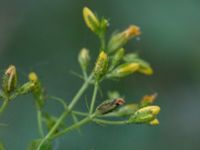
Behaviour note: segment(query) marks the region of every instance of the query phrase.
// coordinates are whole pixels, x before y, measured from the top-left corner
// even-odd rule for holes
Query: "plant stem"
[[[71,131],[80,127],[81,126],[82,126],[87,123],[91,121],[92,121],[95,116],[95,114],[91,114],[93,115],[90,115],[87,117],[78,122],[67,128],[56,134],[51,137],[50,136],[50,140],[57,138],[57,137],[65,134]]]
[[[122,125],[130,123],[127,121],[129,120],[117,121],[105,120],[101,119],[94,119],[92,120],[98,123],[106,124],[113,125]]]
[[[68,107],[68,109],[65,109],[65,110],[62,114],[58,119],[55,124],[44,138],[43,138],[38,147],[37,150],[40,150],[41,146],[48,140],[59,126],[66,117],[76,104],[84,92],[88,87],[90,83],[91,79],[92,80],[93,75],[92,73],[89,77],[84,83],[77,93],[72,100]]]
[[[42,123],[42,113],[40,109],[37,109],[37,113],[38,127],[39,133],[42,138],[44,135],[44,133]]]
[[[9,102],[9,99],[5,99],[3,102],[2,106],[0,108],[0,114],[2,114],[6,108]]]
[[[101,47],[100,45],[101,49],[99,50],[105,50],[105,37],[104,33],[99,36]]]
[[[93,112],[96,99],[98,88],[98,82],[96,82],[94,86],[94,89],[92,98],[90,107],[89,114],[92,114]]]

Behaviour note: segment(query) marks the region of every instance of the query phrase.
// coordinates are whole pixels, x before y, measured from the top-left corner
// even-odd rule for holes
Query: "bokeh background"
[[[143,75],[134,75],[118,82],[108,82],[104,84],[104,94],[108,89],[115,90],[119,90],[126,98],[127,102],[136,101],[140,99],[143,95],[155,92],[159,94],[158,99],[156,103],[161,106],[162,110],[159,116],[160,124],[158,127],[143,125],[118,126],[112,127],[110,126],[102,127],[98,125],[91,124],[82,128],[81,133],[73,132],[68,135],[61,138],[55,142],[55,150],[123,150],[196,150],[200,149],[200,121],[199,117],[200,111],[200,29],[200,1],[196,0],[173,0],[164,1],[156,0],[152,1],[146,0],[56,0],[0,0],[0,69],[2,73],[9,64],[15,64],[18,70],[21,82],[27,81],[27,73],[34,70],[38,73],[43,84],[50,95],[59,96],[69,100],[75,93],[83,81],[70,74],[70,70],[80,72],[77,60],[77,54],[82,47],[86,47],[90,49],[93,59],[97,56],[99,43],[95,36],[86,28],[82,18],[82,8],[87,5],[101,16],[105,16],[110,19],[110,25],[109,33],[126,28],[130,24],[135,24],[140,26],[142,30],[142,34],[139,40],[133,40],[126,47],[129,52],[133,51],[137,51],[142,57],[150,62],[155,70],[155,74],[151,77],[147,77]],[[18,98],[10,104],[3,116],[1,116],[1,122],[7,123],[8,127],[0,127],[0,138],[5,144],[7,150],[21,150],[25,149],[30,141],[38,137],[36,118],[33,100],[31,96],[27,96]],[[50,112],[59,115],[62,111],[62,107],[52,101],[48,102]],[[85,100],[76,107],[86,109]],[[91,96],[89,91],[87,97]]]

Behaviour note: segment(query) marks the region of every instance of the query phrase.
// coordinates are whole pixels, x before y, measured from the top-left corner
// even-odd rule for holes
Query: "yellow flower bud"
[[[137,123],[149,123],[153,120],[154,120],[157,115],[160,111],[160,107],[158,106],[149,106],[142,108],[136,111],[129,119],[130,123],[132,122]]]
[[[83,10],[83,17],[87,26],[94,32],[96,33],[98,31],[100,24],[100,23],[97,17],[88,7],[84,7]]]
[[[123,77],[129,75],[133,73],[139,69],[139,64],[137,63],[125,63],[127,64],[123,64],[116,68],[111,74],[111,75],[108,76],[110,77]]]
[[[131,39],[133,37],[138,36],[142,33],[141,32],[139,27],[135,25],[133,25],[129,26],[123,33],[124,35],[127,39]]]
[[[139,113],[144,112],[150,111],[154,116],[158,114],[160,111],[160,107],[158,106],[148,106],[143,108],[142,108],[138,110]]]
[[[155,100],[157,96],[157,93],[155,93],[151,95],[145,95],[142,99],[140,103],[140,107],[144,107],[149,105],[153,103]]]
[[[107,54],[103,51],[100,52],[102,53],[100,53],[96,62],[94,70],[94,74],[97,80],[98,80],[106,73],[107,69],[108,62],[108,58]]]
[[[108,43],[108,52],[110,52],[110,53],[123,47],[128,41],[129,40],[132,38],[137,36],[140,35],[140,28],[138,26],[132,25],[125,30],[119,33],[114,34],[111,38]]]
[[[154,126],[159,125],[159,120],[157,119],[155,119],[151,121],[150,122],[149,124]]]
[[[36,73],[35,72],[31,72],[30,74],[29,72],[29,80],[33,82],[37,82],[38,81],[38,77]]]

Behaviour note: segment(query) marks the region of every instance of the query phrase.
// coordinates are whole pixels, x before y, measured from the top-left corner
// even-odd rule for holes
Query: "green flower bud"
[[[94,112],[98,115],[103,115],[111,112],[118,108],[119,106],[124,104],[125,102],[124,100],[120,98],[115,98],[117,99],[109,100],[105,101],[99,105],[96,109],[96,112]]]
[[[138,72],[142,73],[146,75],[151,75],[153,74],[153,70],[148,62],[145,61],[139,58],[137,54],[134,53],[130,53],[130,54],[125,55],[123,59],[125,60],[123,61],[130,62],[128,63],[133,62],[138,63],[140,66],[138,70]]]
[[[18,93],[22,95],[25,94],[26,94],[31,91],[31,90],[34,86],[35,84],[32,82],[30,81],[26,83],[21,86],[17,91]]]
[[[114,34],[111,38],[108,43],[108,52],[113,52],[118,49],[122,48],[128,41],[129,40],[134,37],[140,35],[140,28],[138,26],[132,25],[131,26],[127,28],[127,29],[122,32]]]
[[[90,27],[91,31],[95,32],[93,33],[98,33],[100,25],[99,19],[97,17],[89,8],[85,7],[83,9],[83,17],[85,22],[89,29]]]
[[[110,69],[108,70],[112,70],[115,66],[119,64],[123,57],[125,52],[124,48],[122,48],[118,50],[117,51],[114,55],[112,59]]]
[[[119,66],[111,72],[112,73],[107,76],[109,77],[124,77],[129,75],[135,72],[139,69],[139,64],[137,63],[126,63],[124,64],[123,64]]]
[[[118,91],[109,91],[108,94],[108,98],[111,99],[115,99],[121,97]]]
[[[143,108],[142,108],[136,111],[134,115],[132,115],[129,119],[130,122],[139,123],[148,123],[153,120],[154,120],[156,116],[160,111],[160,107],[158,106],[148,106]]]
[[[5,72],[4,76],[3,77],[3,82],[2,87],[4,92],[7,93],[13,92],[16,88],[17,86],[17,74],[15,66],[11,65]]]
[[[122,107],[117,111],[117,115],[120,116],[129,116],[134,114],[138,109],[138,105],[136,104],[129,104],[127,105],[126,105]]]
[[[101,51],[101,53],[99,55],[94,68],[93,73],[94,71],[94,75],[96,79],[97,80],[99,80],[104,74],[105,76],[105,74],[107,70],[108,61],[108,57],[106,53],[103,51]]]
[[[90,61],[90,59],[89,50],[85,48],[84,48],[82,49],[81,50],[79,54],[78,59],[78,60],[82,69],[86,71],[89,63]]]
[[[37,74],[35,72],[31,72],[29,75],[29,78],[30,82],[34,83],[34,85],[31,90],[32,93],[36,101],[35,101],[38,108],[39,108],[43,107],[45,102],[44,100],[46,99],[45,97],[44,90],[41,85],[41,83],[38,78]]]

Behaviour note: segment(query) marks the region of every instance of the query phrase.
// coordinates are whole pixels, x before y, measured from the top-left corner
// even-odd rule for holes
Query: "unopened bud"
[[[160,113],[160,107],[158,106],[146,106],[148,107],[144,107],[138,110],[139,113],[144,112],[149,112],[155,116],[158,115],[159,111]]]
[[[132,25],[125,30],[124,31],[113,35],[108,43],[108,50],[109,52],[113,52],[118,49],[122,48],[128,41],[129,40],[134,37],[140,35],[140,28],[138,26]]]
[[[126,116],[133,115],[138,109],[138,105],[136,104],[130,104],[123,106],[117,111],[117,115],[120,116]]]
[[[81,50],[79,54],[78,59],[78,60],[80,64],[82,69],[85,70],[87,70],[88,65],[90,61],[90,59],[89,50],[85,48],[81,49]]]
[[[118,67],[112,71],[113,72],[109,75],[107,76],[112,77],[124,77],[131,74],[135,72],[139,69],[139,64],[137,63],[125,63],[127,64],[123,64]]]
[[[99,115],[103,115],[111,112],[118,108],[119,106],[124,104],[126,102],[121,98],[115,98],[117,99],[109,100],[105,101],[99,105],[96,109],[96,114]]]
[[[29,80],[35,83],[36,82],[38,81],[38,77],[36,73],[35,72],[31,72],[30,74],[29,72]]]
[[[150,120],[149,124],[155,126],[159,125],[159,120],[157,119],[155,119],[151,121]]]
[[[99,55],[95,65],[94,72],[95,78],[98,80],[106,73],[107,69],[108,62],[108,58],[107,54],[103,51],[101,51],[101,53]]]
[[[18,93],[22,95],[25,94],[26,94],[31,91],[31,90],[34,86],[34,83],[29,81],[29,82],[26,83],[21,86],[17,91]]]
[[[15,89],[17,85],[17,75],[15,66],[11,65],[5,72],[4,76],[3,77],[3,83],[2,87],[5,93],[9,93],[15,90]]]
[[[139,123],[148,123],[153,120],[154,120],[156,116],[160,111],[160,107],[158,106],[148,106],[143,108],[142,108],[136,111],[134,115],[132,115],[129,119],[130,122]]]
[[[133,62],[138,63],[140,66],[138,70],[138,72],[142,73],[146,75],[151,75],[153,74],[153,70],[148,62],[147,62],[142,59],[140,59],[138,55],[134,53],[130,53],[130,54],[125,55],[123,59],[125,60],[123,61],[130,62],[128,63]]]
[[[155,100],[157,96],[157,93],[155,93],[151,95],[145,95],[142,99],[140,103],[140,107],[144,107],[149,105],[153,103]]]
[[[112,70],[115,66],[119,64],[123,57],[125,52],[124,48],[120,48],[122,49],[117,50],[112,59],[111,65],[109,70]]]
[[[84,7],[83,10],[83,17],[85,22],[89,29],[90,28],[93,32],[97,33],[99,29],[100,23],[97,17],[88,7]]]

